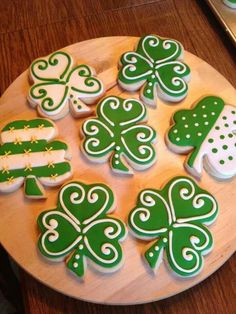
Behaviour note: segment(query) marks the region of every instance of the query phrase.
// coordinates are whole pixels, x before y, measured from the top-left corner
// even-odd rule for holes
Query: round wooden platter
[[[69,296],[88,301],[107,304],[133,304],[149,302],[162,299],[178,293],[195,285],[206,278],[216,270],[231,256],[235,249],[236,237],[235,229],[236,213],[235,207],[236,199],[236,180],[221,182],[217,181],[204,172],[199,185],[215,196],[219,204],[219,216],[215,223],[209,227],[213,235],[215,244],[212,252],[206,256],[203,270],[198,276],[187,279],[178,278],[167,268],[167,263],[163,262],[155,275],[150,272],[140,256],[150,243],[134,239],[130,234],[123,243],[125,263],[120,270],[112,274],[102,274],[95,271],[89,266],[86,271],[85,277],[82,281],[68,271],[64,262],[50,262],[40,255],[37,249],[37,241],[39,234],[36,222],[38,216],[43,210],[55,208],[58,188],[47,189],[48,199],[38,201],[24,198],[23,188],[11,194],[1,195],[0,200],[1,215],[0,220],[0,238],[3,245],[8,252],[17,263],[33,276],[50,287]],[[134,207],[138,193],[145,188],[160,188],[172,177],[178,175],[188,175],[183,168],[184,157],[173,153],[168,150],[164,141],[164,134],[168,127],[171,116],[177,109],[188,108],[200,97],[209,94],[214,94],[222,97],[226,102],[234,104],[236,97],[236,91],[225,78],[209,65],[192,54],[185,52],[185,61],[191,68],[192,76],[188,95],[185,100],[178,104],[168,104],[158,99],[157,109],[148,108],[148,123],[157,130],[158,140],[156,147],[158,159],[155,165],[146,171],[140,172],[135,171],[134,175],[126,177],[112,174],[109,167],[108,163],[98,164],[89,162],[82,155],[79,148],[80,141],[79,130],[84,119],[75,119],[69,114],[61,120],[56,121],[59,131],[59,138],[66,141],[70,145],[72,153],[72,164],[74,171],[74,179],[87,183],[103,182],[112,188],[116,197],[116,209],[115,214],[126,221],[129,211]],[[97,71],[110,86],[115,82],[117,72],[116,65],[121,54],[126,51],[132,50],[138,38],[131,37],[109,37],[90,40],[75,44],[64,49],[72,55],[77,62],[83,61],[94,67]],[[16,79],[4,94],[1,100],[1,128],[8,122],[15,119],[31,119],[37,117],[37,112],[28,105],[26,99],[29,86],[28,77],[28,70]],[[106,93],[138,98],[138,93],[125,93],[116,85]]]

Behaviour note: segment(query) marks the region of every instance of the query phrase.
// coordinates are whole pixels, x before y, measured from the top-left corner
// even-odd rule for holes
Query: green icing
[[[30,177],[26,177],[25,182],[25,195],[29,196],[30,197],[34,196],[37,197],[43,197],[44,195],[41,188],[40,187],[39,183],[36,178],[37,177],[31,176],[33,177],[28,176]]]
[[[144,168],[150,167],[155,161],[156,155],[154,148],[152,145],[156,137],[156,131],[149,126],[141,123],[146,119],[146,108],[140,101],[133,99],[124,99],[114,96],[109,96],[102,100],[97,106],[97,117],[95,118],[87,119],[84,123],[82,128],[85,138],[83,145],[83,150],[87,156],[99,160],[111,156],[111,166],[114,171],[124,173],[129,173],[129,169],[122,161],[123,157],[135,168],[141,167]]]
[[[136,90],[143,86],[140,92],[141,98],[146,102],[152,105],[155,105],[155,95],[171,101],[178,101],[182,99],[186,96],[188,89],[187,81],[190,73],[190,69],[186,64],[181,61],[183,54],[183,49],[180,43],[171,39],[163,39],[155,35],[147,35],[139,40],[136,50],[133,52],[125,52],[120,59],[121,67],[118,74],[118,80],[123,88]]]
[[[53,123],[50,121],[46,119],[34,119],[32,120],[19,120],[8,123],[2,130],[2,132],[11,130],[11,128],[18,129],[24,129],[24,127],[32,128],[36,128],[42,126],[43,124],[43,127],[54,127]]]
[[[67,53],[59,51],[52,54],[44,58],[38,59],[32,63],[30,70],[32,78],[35,84],[30,88],[29,97],[30,101],[38,105],[45,115],[57,115],[63,111],[69,100],[73,98],[77,99],[89,97],[90,98],[96,98],[103,93],[103,86],[100,80],[94,77],[91,68],[86,65],[79,65],[73,68],[73,62],[71,57]],[[82,114],[86,105],[74,106],[75,101],[70,103],[74,108],[77,113],[81,111]]]
[[[41,253],[52,260],[69,256],[67,259],[67,267],[78,276],[84,276],[85,270],[84,264],[86,258],[92,260],[99,270],[112,271],[120,267],[123,259],[123,253],[120,243],[124,238],[126,234],[126,229],[124,223],[119,219],[106,215],[112,209],[114,202],[114,197],[112,191],[105,184],[96,184],[88,185],[75,181],[67,184],[60,190],[58,198],[57,208],[41,213],[38,218],[38,223],[41,233],[38,245]]]
[[[228,157],[236,154],[235,144],[236,118],[236,112],[234,107],[230,105],[226,105],[221,98],[214,96],[209,96],[202,99],[191,109],[177,111],[173,117],[174,123],[168,133],[168,141],[175,146],[170,146],[173,150],[177,150],[179,145],[182,153],[192,151],[187,161],[187,165],[192,171],[198,175],[200,175],[202,170],[202,165],[206,156],[207,156],[207,170],[213,175],[219,177],[233,177],[236,172],[236,164],[234,160],[230,160]]]
[[[209,225],[216,219],[218,212],[218,206],[216,201],[213,196],[206,191],[201,189],[192,179],[185,177],[175,177],[166,184],[162,190],[147,189],[142,191],[139,195],[137,205],[130,213],[128,219],[128,225],[136,237],[141,238],[148,241],[155,240],[151,247],[144,254],[146,260],[152,269],[156,269],[159,265],[162,259],[163,251],[165,250],[169,266],[176,274],[186,277],[193,276],[199,273],[203,265],[203,255],[208,253],[213,248],[213,240],[209,231],[203,224]]]
[[[28,120],[30,121],[22,120],[12,122],[3,128],[2,132],[8,131],[13,138],[13,142],[5,143],[0,146],[0,191],[5,192],[11,192],[17,182],[16,178],[25,178],[25,196],[43,197],[43,189],[37,179],[38,178],[42,178],[50,180],[52,186],[60,184],[57,181],[59,176],[69,174],[65,179],[70,175],[71,171],[70,163],[66,159],[66,151],[68,150],[68,146],[63,142],[57,141],[49,142],[45,139],[41,139],[41,130],[48,127],[56,127],[49,120],[43,119]],[[29,138],[27,131],[32,128],[33,129],[32,140],[25,140]],[[58,157],[61,155],[54,155],[57,150],[63,151],[63,157]],[[64,180],[60,178],[60,183]],[[43,164],[41,160],[45,160]],[[45,161],[48,163],[45,166]],[[37,155],[38,152],[41,155]]]

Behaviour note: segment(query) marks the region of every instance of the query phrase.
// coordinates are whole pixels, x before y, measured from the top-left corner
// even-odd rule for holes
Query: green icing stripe
[[[2,130],[2,132],[5,131],[9,131],[12,127],[15,129],[24,129],[25,126],[29,126],[29,128],[36,128],[42,125],[44,125],[44,127],[55,127],[53,126],[55,125],[48,120],[44,119],[34,119],[32,120],[18,120],[10,123],[5,126]]]
[[[22,145],[11,143],[5,143],[4,145],[0,146],[0,156],[4,156],[7,152],[9,155],[20,154],[24,154],[26,150],[27,151],[30,150],[30,152],[47,152],[47,148],[49,150],[67,150],[68,148],[67,144],[63,142],[59,141],[54,141],[49,143],[45,140],[37,140],[37,144],[36,142],[32,143],[28,141],[26,142],[22,142]]]
[[[43,177],[51,177],[51,176],[56,174],[59,176],[71,171],[71,167],[69,162],[62,162],[60,163],[56,163],[55,162],[54,167],[55,168],[46,166],[34,167],[32,165],[32,170],[27,170],[21,169],[9,170],[9,173],[0,173],[0,182],[4,182],[10,180],[8,179],[12,177],[15,178],[22,177],[26,177],[30,175],[38,177],[38,178]]]
[[[35,177],[26,177],[25,182],[25,195],[28,196],[42,197],[45,194],[42,192],[42,188],[43,187],[39,186],[39,183]]]

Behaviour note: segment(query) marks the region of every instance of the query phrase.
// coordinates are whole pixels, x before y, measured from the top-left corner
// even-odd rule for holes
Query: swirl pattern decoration
[[[97,107],[97,117],[88,119],[83,123],[82,131],[85,138],[82,145],[82,150],[89,159],[99,162],[108,160],[110,157],[110,163],[113,171],[125,174],[132,174],[131,170],[122,162],[122,155],[126,160],[134,169],[141,170],[149,167],[156,161],[156,154],[152,144],[155,140],[156,136],[155,130],[146,124],[141,124],[146,118],[146,108],[141,102],[135,99],[124,99],[114,96],[109,96],[102,100]]]
[[[148,189],[141,192],[139,196],[137,206],[130,212],[128,220],[129,227],[136,237],[149,241],[153,239],[155,242],[145,252],[144,256],[150,267],[155,271],[161,263],[164,251],[166,252],[166,258],[170,267],[178,276],[189,277],[197,275],[201,270],[203,266],[203,256],[211,251],[213,247],[213,239],[211,234],[205,225],[209,225],[214,222],[218,214],[218,206],[216,201],[212,195],[198,187],[196,183],[191,179],[186,177],[175,177],[168,182],[162,190],[158,190]]]
[[[67,114],[70,108],[72,113],[75,117],[79,117],[87,115],[91,113],[91,109],[87,105],[94,103],[97,99],[103,95],[104,91],[104,87],[101,81],[95,77],[96,73],[94,69],[88,65],[82,64],[73,67],[73,60],[71,56],[65,52],[61,51],[58,51],[46,57],[37,59],[31,64],[30,71],[30,77],[33,82],[33,85],[30,89],[28,96],[29,103],[34,107],[37,107],[38,111],[41,116],[45,116],[55,120],[60,118]]]
[[[114,197],[112,192],[105,184],[96,184],[88,185],[76,181],[68,183],[59,192],[57,208],[41,213],[38,218],[38,223],[41,233],[38,243],[39,250],[43,255],[52,260],[57,261],[63,259],[69,255],[67,259],[67,267],[81,278],[85,274],[86,260],[89,259],[98,270],[104,272],[113,272],[122,266],[123,260],[123,253],[120,243],[125,237],[127,232],[124,224],[121,220],[106,214],[113,211],[114,207]]]
[[[188,90],[188,82],[190,79],[190,68],[183,61],[183,53],[184,49],[180,43],[171,39],[163,39],[156,35],[147,35],[139,40],[136,50],[132,52],[127,52],[122,55],[120,61],[120,68],[118,76],[118,81],[121,87],[129,91],[135,91],[141,89],[140,94],[140,99],[150,106],[156,106],[157,96],[167,101],[178,102],[186,97]]]

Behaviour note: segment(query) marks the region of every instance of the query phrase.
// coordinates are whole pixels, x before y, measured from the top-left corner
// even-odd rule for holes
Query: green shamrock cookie
[[[123,259],[123,254],[120,242],[126,237],[126,229],[124,223],[118,219],[108,215],[106,215],[114,210],[114,197],[112,192],[105,184],[97,184],[87,185],[80,182],[70,182],[60,189],[58,199],[57,208],[41,213],[38,218],[38,224],[41,231],[42,232],[38,243],[39,248],[42,254],[53,261],[64,259],[67,255],[67,267],[77,275],[83,277],[86,269],[87,257],[97,269],[104,272],[112,272],[121,267]]]
[[[141,88],[140,97],[145,103],[155,107],[156,105],[157,96],[167,101],[176,102],[181,101],[187,95],[188,87],[187,83],[190,78],[190,69],[183,61],[183,48],[181,44],[175,40],[162,38],[156,35],[147,35],[139,40],[135,51],[127,52],[123,54],[120,60],[121,67],[118,76],[118,81],[121,87],[129,91],[135,91]]]
[[[197,275],[201,270],[203,266],[203,256],[211,251],[213,246],[213,241],[211,233],[204,225],[209,225],[216,219],[218,212],[218,206],[216,201],[212,195],[198,187],[196,183],[191,179],[186,177],[175,177],[167,183],[162,190],[147,189],[141,192],[138,199],[137,206],[130,212],[128,222],[130,228],[136,237],[149,241],[156,240],[147,250],[144,255],[147,262],[154,271],[158,268],[162,260],[164,250],[165,252],[167,261],[171,269],[178,275],[186,277]]]
[[[61,184],[71,176],[72,172],[70,164],[67,160],[69,158],[68,153],[68,147],[64,142],[58,141],[49,142],[57,135],[57,130],[55,125],[50,121],[46,119],[36,119],[28,121],[22,120],[17,120],[6,125],[1,131],[0,136],[2,145],[0,147],[0,192],[8,193],[17,190],[24,182],[25,186],[25,196],[31,198],[45,198],[44,190],[41,184],[48,186],[56,186]]]
[[[209,96],[202,99],[190,110],[180,110],[175,113],[173,117],[173,124],[166,137],[168,146],[174,151],[178,153],[191,153],[186,162],[186,168],[192,175],[201,176],[203,164],[209,173],[217,178],[226,179],[235,176],[236,172],[236,108],[230,105],[226,105],[221,98],[214,96]]]
[[[104,92],[104,88],[102,82],[97,78],[95,78],[95,70],[88,66],[83,64],[73,67],[73,60],[70,55],[62,51],[58,51],[46,57],[37,59],[31,64],[30,71],[30,77],[34,84],[30,89],[28,97],[29,101],[32,106],[37,108],[40,115],[54,119],[58,119],[66,115],[70,107],[73,116],[78,117],[90,114],[92,112],[86,104],[90,104],[96,101]]]
[[[82,130],[85,139],[82,146],[83,151],[87,157],[95,161],[105,161],[111,156],[110,161],[112,169],[116,172],[127,174],[133,173],[129,169],[123,162],[123,156],[134,169],[141,170],[149,167],[156,161],[156,154],[153,146],[152,145],[156,137],[156,131],[149,126],[144,124],[143,123],[146,118],[146,108],[141,102],[135,99],[124,99],[114,96],[109,96],[102,100],[97,106],[97,117],[87,119],[83,125]]]

